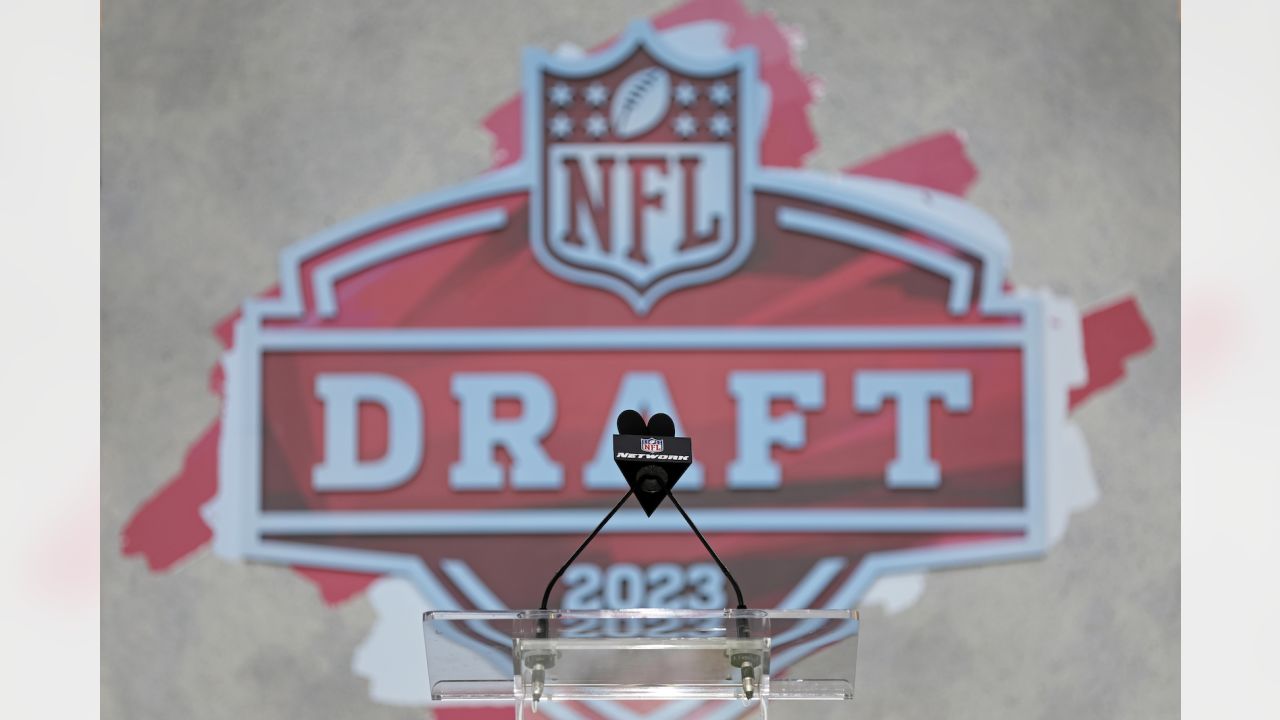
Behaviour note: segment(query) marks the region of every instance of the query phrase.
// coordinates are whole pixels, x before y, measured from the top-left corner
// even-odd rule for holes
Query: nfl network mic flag
[[[424,665],[414,623],[420,609],[528,607],[552,571],[626,487],[612,456],[613,419],[626,407],[672,415],[681,435],[697,438],[697,459],[680,480],[681,497],[759,607],[857,607],[877,582],[938,569],[1038,557],[1060,536],[1070,515],[1095,496],[1085,448],[1070,429],[1070,408],[1123,375],[1124,361],[1153,342],[1134,301],[1124,300],[1084,318],[1063,298],[1015,285],[1008,273],[1014,246],[995,220],[961,198],[977,176],[956,133],[934,135],[834,175],[801,167],[816,141],[806,115],[814,80],[799,71],[785,35],[773,21],[730,3],[691,2],[626,30],[590,52],[525,52],[521,91],[484,121],[497,140],[497,163],[482,176],[332,227],[283,251],[279,287],[249,301],[218,330],[227,350],[213,381],[224,402],[221,419],[193,446],[181,474],[142,507],[125,531],[124,548],[162,571],[209,542],[225,557],[296,567],[336,603],[374,586],[390,598],[374,605],[408,635],[372,644],[358,664],[377,700],[402,703],[426,702],[426,678],[406,682],[402,667]],[[668,507],[647,518],[635,507],[622,510],[565,576],[557,607],[727,607],[723,578]],[[733,717],[742,710],[684,703],[593,703],[590,712],[602,717]],[[550,717],[579,717],[571,704],[544,707]],[[663,439],[645,437],[643,452],[663,452]],[[643,546],[619,540],[640,533],[651,537]]]

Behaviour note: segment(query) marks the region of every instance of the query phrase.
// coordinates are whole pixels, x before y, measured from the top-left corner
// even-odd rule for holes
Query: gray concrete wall
[[[208,329],[246,296],[274,283],[278,250],[317,229],[370,209],[470,178],[489,165],[490,140],[477,121],[517,88],[520,46],[591,45],[664,6],[626,2],[413,2],[114,0],[103,5],[102,98],[102,460],[102,704],[107,718],[421,717],[421,711],[374,706],[349,663],[374,614],[365,599],[326,609],[305,582],[279,568],[231,565],[205,552],[160,576],[119,555],[118,533],[133,509],[179,468],[186,447],[218,412],[205,380],[220,351]],[[982,175],[971,198],[1002,221],[1014,244],[1013,278],[1020,284],[1051,287],[1084,307],[1135,293],[1155,331],[1157,348],[1131,365],[1129,378],[1079,411],[1102,489],[1100,504],[1074,518],[1065,538],[1043,561],[932,574],[922,601],[902,614],[867,613],[861,655],[857,716],[869,718],[1166,718],[1178,715],[1179,585],[1179,243],[1179,45],[1176,3],[1157,1],[823,1],[769,4],[782,22],[802,29],[808,41],[799,61],[827,87],[812,116],[821,144],[810,165],[830,170],[939,129],[963,128]]]

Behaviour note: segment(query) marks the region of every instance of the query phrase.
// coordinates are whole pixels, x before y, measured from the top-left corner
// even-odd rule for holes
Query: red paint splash
[[[1125,365],[1129,359],[1153,347],[1154,336],[1135,299],[1130,296],[1085,315],[1082,321],[1082,333],[1089,379],[1085,386],[1071,390],[1069,407],[1073,410],[1083,401],[1099,391],[1117,383],[1125,376]]]
[[[217,484],[217,449],[221,422],[214,422],[189,450],[179,473],[142,505],[125,527],[122,534],[123,555],[142,555],[153,572],[166,570],[210,540],[213,534],[200,515],[200,508],[215,495]]]
[[[854,174],[908,183],[937,190],[959,196],[965,195],[978,176],[978,171],[968,156],[961,137],[957,132],[949,131],[924,138],[843,170],[846,174]]]
[[[200,514],[200,508],[215,496],[217,485],[217,450],[221,423],[215,421],[187,452],[182,469],[158,492],[144,503],[126,525],[122,533],[122,551],[125,556],[140,555],[145,559],[150,570],[158,572],[167,570],[205,545],[212,537],[212,532]],[[311,568],[293,568],[302,576],[314,584],[326,604],[337,605],[355,596],[377,578],[373,575]]]
[[[375,575],[308,567],[294,567],[295,572],[315,585],[325,603],[332,606],[341,604],[362,592],[379,576]]]

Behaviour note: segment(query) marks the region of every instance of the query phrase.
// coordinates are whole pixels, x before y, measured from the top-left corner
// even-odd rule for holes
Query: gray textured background
[[[595,44],[636,18],[668,6],[621,2],[113,0],[104,4],[102,60],[102,461],[102,704],[106,718],[420,717],[422,712],[373,705],[349,662],[374,617],[364,598],[329,610],[305,582],[280,568],[231,565],[203,552],[162,576],[119,556],[119,530],[133,510],[179,468],[186,447],[218,413],[206,379],[219,350],[208,329],[246,296],[274,283],[276,254],[285,245],[341,219],[475,176],[489,165],[490,139],[477,122],[517,86],[522,45]],[[824,81],[827,93],[811,114],[821,145],[809,165],[832,170],[941,128],[963,128],[981,176],[971,199],[1001,220],[1014,243],[1013,278],[1021,285],[1050,287],[1086,308],[1134,292],[1156,333],[1157,349],[1133,363],[1123,384],[1093,399],[1076,416],[1088,438],[1102,493],[1100,504],[1073,518],[1065,538],[1043,561],[932,574],[922,601],[902,614],[865,613],[856,715],[863,718],[1168,718],[1178,715],[1179,647],[1179,229],[1179,38],[1175,3],[1159,1],[763,2],[808,38],[800,65]]]

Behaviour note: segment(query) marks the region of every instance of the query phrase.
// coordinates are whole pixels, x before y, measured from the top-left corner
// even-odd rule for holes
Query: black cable
[[[545,589],[540,608],[542,610],[546,610],[550,594],[556,582],[586,547],[592,541],[605,525],[622,506],[633,494],[633,490],[629,490],[608,513],[552,578]],[[738,598],[741,599],[741,593]]]
[[[747,609],[742,592],[737,582],[730,572],[711,547],[692,520],[679,503],[673,493],[669,493],[668,497],[693,531],[709,554],[719,567],[732,586],[738,601],[738,609]]]

